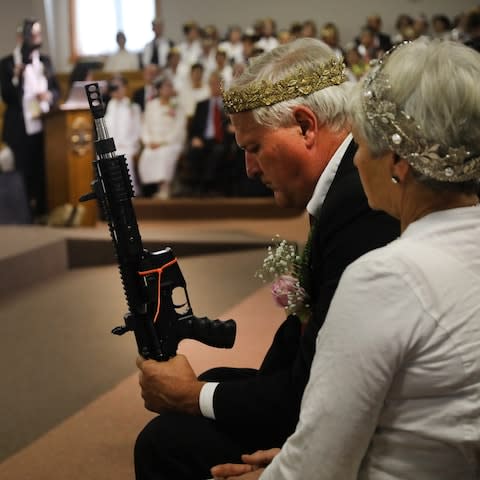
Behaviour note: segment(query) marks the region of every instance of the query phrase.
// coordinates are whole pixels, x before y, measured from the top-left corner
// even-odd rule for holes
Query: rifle
[[[107,221],[119,268],[128,310],[124,317],[124,325],[116,327],[111,332],[120,336],[129,331],[134,333],[139,354],[143,357],[163,361],[175,356],[179,342],[187,337],[211,346],[222,348],[231,348],[234,343],[236,331],[236,323],[232,320],[223,321],[210,319],[206,317],[197,317],[193,314],[185,282],[176,257],[170,247],[152,253],[143,247],[134,209],[132,203],[133,187],[124,155],[117,155],[114,139],[109,137],[104,117],[105,110],[98,82],[85,85],[90,109],[94,119],[96,138],[95,142],[96,158],[93,162],[95,177],[92,183],[92,191],[81,197],[80,202],[96,199]],[[176,304],[173,297],[175,289],[175,301],[178,296],[176,289],[180,289],[181,302]]]

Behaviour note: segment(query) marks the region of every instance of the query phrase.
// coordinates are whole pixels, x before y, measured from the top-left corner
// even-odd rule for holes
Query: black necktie
[[[152,53],[150,63],[158,65],[159,63],[158,49],[156,40],[155,39],[152,43]]]

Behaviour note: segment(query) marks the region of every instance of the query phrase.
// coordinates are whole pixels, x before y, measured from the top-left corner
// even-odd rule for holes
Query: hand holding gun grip
[[[193,316],[185,280],[171,248],[166,248],[157,252],[149,252],[143,246],[132,202],[133,187],[124,155],[117,155],[114,139],[109,137],[104,118],[104,106],[98,83],[93,83],[85,86],[86,93],[95,124],[96,139],[95,143],[96,157],[93,163],[95,172],[95,177],[92,183],[92,192],[82,196],[81,201],[96,199],[107,221],[118,264],[129,312],[124,316],[124,326],[116,327],[112,332],[120,335],[128,331],[134,332],[139,354],[146,358],[160,360],[167,360],[176,354],[179,342],[186,338],[194,339],[211,346],[222,348],[232,348],[236,333],[236,323],[232,320],[223,321]],[[183,291],[184,299],[179,306],[174,303],[173,298],[175,289]]]

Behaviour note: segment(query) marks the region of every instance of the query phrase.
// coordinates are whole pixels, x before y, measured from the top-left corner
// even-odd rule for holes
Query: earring
[[[392,176],[391,179],[392,183],[397,184],[400,182],[399,178],[396,176]]]

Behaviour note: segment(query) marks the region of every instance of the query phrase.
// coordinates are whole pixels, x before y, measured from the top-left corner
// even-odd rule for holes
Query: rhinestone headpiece
[[[263,80],[244,86],[233,87],[223,93],[224,108],[227,113],[238,113],[272,105],[284,101],[307,95],[325,88],[343,83],[347,79],[344,72],[345,68],[343,61],[335,57],[331,57],[328,61],[313,69],[297,68],[294,73],[276,82],[270,82]]]
[[[426,138],[421,128],[412,117],[403,111],[391,99],[391,86],[388,76],[383,70],[386,61],[393,49],[384,55],[382,59],[373,62],[371,69],[365,78],[363,85],[363,105],[366,116],[375,129],[377,134],[381,135],[389,148],[407,161],[418,172],[439,181],[450,182],[463,182],[480,178],[480,153],[474,153],[467,150],[464,146],[450,147],[445,147]]]

